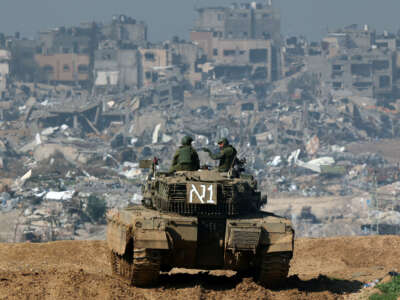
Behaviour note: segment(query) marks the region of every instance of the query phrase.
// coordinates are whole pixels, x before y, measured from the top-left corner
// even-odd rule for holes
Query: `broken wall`
[[[140,73],[139,75],[142,80],[143,86],[148,86],[157,81],[157,74],[156,70],[159,68],[164,68],[170,66],[172,63],[172,55],[169,49],[157,48],[139,48],[140,56]]]
[[[97,50],[95,56],[95,63],[94,67],[95,79],[95,85],[98,87],[110,86],[131,87],[139,88],[141,85],[141,80],[139,76],[140,65],[139,56],[139,52],[135,50],[107,49]]]
[[[389,51],[383,51],[376,49],[367,52],[359,49],[338,56],[331,59],[331,85],[333,89],[338,90],[348,89],[353,91],[362,96],[373,97],[378,97],[382,95],[391,95],[394,89],[395,67],[395,57],[393,53]]]
[[[44,73],[46,74],[49,81],[62,82],[69,83],[89,81],[89,68],[90,60],[89,55],[81,55],[70,53],[68,54],[40,55],[39,54],[35,55],[35,60],[41,68]]]

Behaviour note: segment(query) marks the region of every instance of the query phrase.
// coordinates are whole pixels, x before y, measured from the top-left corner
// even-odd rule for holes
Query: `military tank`
[[[132,206],[122,210],[113,210],[107,213],[107,243],[109,247],[112,273],[137,286],[150,286],[157,282],[160,272],[167,272],[175,267],[210,270],[217,269],[228,269],[253,276],[256,281],[265,286],[275,288],[285,282],[289,269],[289,264],[293,254],[294,242],[294,231],[290,220],[259,210],[267,201],[257,189],[257,183],[252,176],[241,172],[221,173],[215,170],[180,171],[173,174],[157,172],[153,161],[151,172],[143,188],[144,198],[141,205]],[[140,164],[150,165],[149,161]]]

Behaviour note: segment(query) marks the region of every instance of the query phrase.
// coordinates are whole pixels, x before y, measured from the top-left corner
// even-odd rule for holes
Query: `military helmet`
[[[189,145],[193,142],[193,138],[192,137],[187,135],[188,136],[184,136],[181,141],[182,145]]]
[[[222,138],[218,140],[217,144],[221,144],[228,145],[229,143],[228,139],[226,138]]]

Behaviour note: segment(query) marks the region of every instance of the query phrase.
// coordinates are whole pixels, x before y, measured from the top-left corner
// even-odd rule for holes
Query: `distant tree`
[[[107,208],[106,203],[106,201],[102,198],[97,197],[97,196],[92,195],[88,198],[88,202],[86,210],[87,213],[92,220],[96,222],[103,223],[105,220],[105,216]]]

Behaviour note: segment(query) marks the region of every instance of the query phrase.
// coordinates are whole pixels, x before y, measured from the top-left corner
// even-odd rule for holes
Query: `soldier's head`
[[[228,138],[224,138],[220,139],[217,143],[219,147],[220,148],[222,148],[230,143],[228,141],[227,139]]]
[[[192,141],[193,143],[193,139],[192,137],[187,135],[188,136],[185,136],[183,137],[181,142],[183,146],[184,145],[191,145]]]

